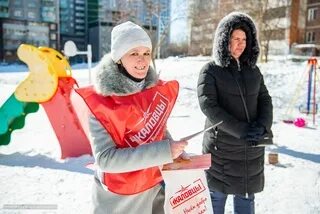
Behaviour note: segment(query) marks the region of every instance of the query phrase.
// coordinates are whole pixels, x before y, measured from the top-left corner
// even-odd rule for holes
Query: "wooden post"
[[[268,155],[268,158],[269,164],[273,164],[273,165],[278,163],[278,153],[274,152],[270,152]]]

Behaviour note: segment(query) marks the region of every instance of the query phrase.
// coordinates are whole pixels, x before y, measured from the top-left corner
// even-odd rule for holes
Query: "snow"
[[[314,125],[312,121],[312,116],[299,113],[298,106],[306,102],[306,75],[308,71],[306,62],[298,63],[287,61],[276,57],[266,64],[259,64],[260,69],[264,75],[266,84],[273,99],[274,111],[274,119],[273,128],[275,145],[266,148],[265,175],[265,188],[263,192],[256,194],[256,213],[272,214],[295,213],[315,214],[320,212],[320,145],[319,118],[318,114]],[[92,171],[85,166],[94,160],[89,155],[61,160],[59,143],[44,110],[40,105],[40,111],[26,116],[26,124],[23,129],[14,131],[9,145],[0,147],[0,213],[89,213],[91,197],[91,185],[93,181]],[[194,57],[180,58],[173,57],[165,59],[157,60],[156,65],[162,79],[177,79],[180,84],[180,93],[175,107],[168,122],[168,127],[174,138],[178,139],[187,135],[203,129],[205,117],[199,108],[196,93],[196,88],[199,71],[203,65],[209,61],[210,57]],[[0,107],[14,91],[17,86],[28,74],[25,66],[19,65],[1,65],[0,70]],[[73,68],[73,77],[82,85],[88,85],[88,73],[84,65]],[[11,205],[51,205],[57,208],[52,210],[20,209],[3,209]],[[306,119],[310,128],[299,128],[291,124],[282,123],[282,119],[302,117]],[[191,140],[186,150],[190,153],[201,154],[202,135]],[[268,164],[268,156],[269,152],[277,152],[279,156],[279,163],[275,165]],[[232,213],[232,197],[227,200],[226,213]]]

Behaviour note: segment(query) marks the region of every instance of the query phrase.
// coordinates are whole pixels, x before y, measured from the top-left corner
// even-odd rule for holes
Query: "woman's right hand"
[[[185,148],[188,144],[188,142],[186,141],[175,141],[171,140],[170,142],[170,146],[172,157],[172,159],[176,159],[177,158],[183,153]]]

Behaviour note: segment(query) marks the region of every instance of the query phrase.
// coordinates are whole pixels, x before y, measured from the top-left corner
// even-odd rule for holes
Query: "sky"
[[[301,89],[297,90],[299,80],[306,80],[307,68],[306,62],[295,63],[279,59],[263,64],[258,64],[264,76],[265,82],[273,99],[274,111],[274,120],[272,128],[274,133],[274,146],[266,147],[265,166],[265,188],[263,192],[256,194],[256,213],[271,214],[297,213],[310,214],[320,214],[320,148],[319,115],[316,116],[316,122],[313,126],[311,115],[300,114],[297,107],[305,102],[306,83],[302,81]],[[91,185],[93,181],[93,171],[85,166],[93,162],[93,158],[88,155],[72,158],[61,159],[60,145],[44,109],[41,104],[39,111],[28,115],[25,125],[22,129],[14,131],[9,145],[0,147],[0,213],[44,213],[42,210],[13,210],[5,209],[8,205],[39,204],[53,206],[54,210],[47,210],[45,213],[74,213],[85,214],[89,212],[91,201]],[[197,78],[201,67],[211,59],[207,57],[196,57],[178,58],[172,57],[166,59],[156,60],[157,67],[161,72],[160,77],[165,80],[177,79],[180,84],[180,90],[177,102],[168,121],[168,128],[175,140],[187,135],[203,129],[205,118],[198,106],[196,91]],[[0,66],[0,107],[28,74],[25,67],[14,65]],[[72,69],[73,76],[81,86],[88,85],[88,71],[84,65]],[[190,140],[186,150],[189,154],[201,154],[202,135]],[[284,123],[282,119],[303,117],[308,123],[308,127],[300,128],[293,125]],[[277,153],[279,157],[279,164],[273,165],[268,163],[268,157],[269,153]],[[232,214],[232,201],[229,196],[226,207],[226,214]],[[292,114],[285,114],[293,97],[297,97],[296,102],[291,106]]]
[[[181,0],[172,0],[171,3],[171,18],[172,22],[171,23],[171,27],[170,36],[171,42],[177,43],[181,43],[182,42],[187,41],[187,1]]]

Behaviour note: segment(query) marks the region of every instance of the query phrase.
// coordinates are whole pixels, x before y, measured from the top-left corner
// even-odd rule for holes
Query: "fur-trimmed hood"
[[[257,31],[254,23],[251,17],[244,13],[238,12],[232,12],[223,18],[219,23],[216,30],[213,45],[213,57],[216,64],[223,67],[227,67],[230,63],[232,59],[231,54],[229,50],[229,41],[233,30],[240,26],[246,29],[247,43],[246,48],[240,58],[240,62],[246,64],[251,67],[255,67],[260,51],[258,42],[257,37]]]
[[[115,95],[120,96],[124,96],[136,93],[141,91],[141,86],[136,82],[130,79],[120,72],[116,63],[112,59],[110,54],[106,54],[101,60],[95,69],[94,76],[94,87],[97,93],[106,96]],[[144,81],[143,88],[149,88],[155,85],[158,79],[157,75],[153,68],[150,66],[146,77]]]

